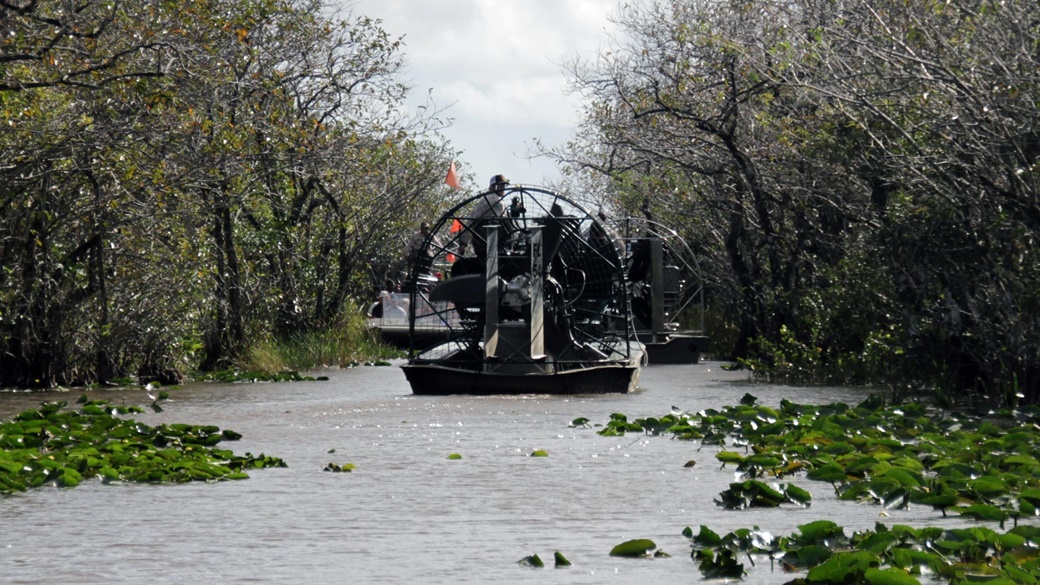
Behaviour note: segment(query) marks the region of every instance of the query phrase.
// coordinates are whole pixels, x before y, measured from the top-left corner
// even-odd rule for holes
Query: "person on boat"
[[[504,199],[506,187],[510,184],[507,178],[501,174],[497,174],[491,177],[489,184],[489,189],[476,203],[469,216],[470,220],[459,240],[461,254],[465,255],[470,248],[479,260],[485,258],[487,254],[484,227],[489,220],[498,219],[502,221],[507,217]]]
[[[444,248],[436,235],[431,236],[430,227],[427,222],[422,222],[419,231],[412,236],[406,245],[405,258],[406,262],[410,265],[415,264],[421,264],[420,268],[425,272],[430,270],[434,258],[437,252]],[[429,245],[423,248],[428,238],[429,240]]]

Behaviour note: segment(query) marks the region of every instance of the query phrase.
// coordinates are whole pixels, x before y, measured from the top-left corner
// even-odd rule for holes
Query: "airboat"
[[[686,242],[675,230],[653,220],[636,217],[624,217],[613,222],[614,231],[619,234],[626,250],[627,266],[626,278],[638,339],[644,343],[650,364],[696,364],[708,350],[709,344],[705,331],[705,316],[703,280],[697,258]]]
[[[413,264],[407,278],[409,338],[408,360],[402,367],[415,395],[478,394],[578,394],[625,393],[635,389],[647,355],[636,331],[629,299],[623,243],[606,223],[563,195],[542,188],[513,185],[501,192],[487,191],[461,202],[432,224],[419,261]],[[485,217],[473,210],[497,210]],[[440,274],[442,278],[430,281],[430,274]],[[433,336],[425,328],[437,329]]]

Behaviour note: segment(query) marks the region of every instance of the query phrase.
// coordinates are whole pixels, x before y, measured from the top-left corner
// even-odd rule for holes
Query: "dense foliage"
[[[365,17],[334,18],[324,0],[93,1],[0,1],[4,35],[0,42],[0,387],[90,383],[127,375],[175,380],[179,371],[226,368],[258,340],[282,340],[335,327],[357,303],[383,284],[387,267],[400,257],[401,237],[438,208],[446,192],[439,180],[453,154],[439,136],[436,112],[416,118],[400,112],[408,88],[400,81],[402,46]]]
[[[1035,245],[1040,228],[1040,114],[1040,6],[1030,2],[813,0],[738,2],[710,0],[657,0],[624,4],[616,19],[622,36],[597,57],[572,64],[574,87],[590,99],[580,134],[557,154],[581,178],[600,185],[619,214],[648,214],[679,229],[701,256],[712,307],[734,330],[732,347],[718,347],[777,380],[887,383],[901,389],[936,388],[946,396],[1006,403],[1040,400],[1040,347],[1032,333],[1040,329],[1040,268]],[[726,337],[722,329],[708,332],[716,342]]]

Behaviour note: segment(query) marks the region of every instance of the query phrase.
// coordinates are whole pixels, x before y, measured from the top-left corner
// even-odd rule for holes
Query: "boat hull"
[[[528,374],[481,372],[444,366],[435,364],[408,363],[402,367],[415,395],[463,395],[588,394],[626,393],[637,387],[640,370],[639,365],[605,365],[576,369],[555,373],[532,373]]]
[[[698,364],[702,355],[708,351],[708,337],[690,334],[670,334],[666,336],[655,336],[647,334],[641,337],[646,349],[649,364]]]

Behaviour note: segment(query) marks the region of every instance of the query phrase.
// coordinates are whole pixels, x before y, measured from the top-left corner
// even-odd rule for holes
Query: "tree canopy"
[[[437,132],[443,120],[404,113],[403,46],[371,19],[351,14],[334,16],[324,0],[78,1],[1,0],[0,17],[7,30],[0,47],[0,386],[38,386],[97,382],[124,375],[227,366],[251,339],[305,333],[334,325],[355,298],[365,298],[400,252],[400,237],[442,204],[447,192],[439,180],[454,154]]]
[[[572,81],[589,103],[577,138],[555,155],[605,184],[612,205],[623,213],[649,213],[680,229],[702,255],[715,310],[734,326],[733,354],[775,378],[805,381],[887,383],[903,389],[924,386],[1006,404],[1040,399],[1040,346],[1030,334],[1040,326],[1040,262],[1035,251],[1040,219],[1037,163],[1040,152],[1040,9],[1035,3],[962,0],[914,3],[858,0],[812,0],[745,2],[660,0],[624,4],[616,16],[621,35],[597,56],[571,64]]]

